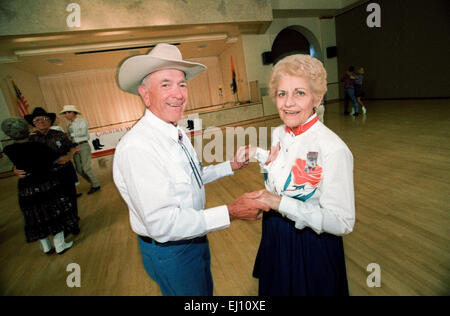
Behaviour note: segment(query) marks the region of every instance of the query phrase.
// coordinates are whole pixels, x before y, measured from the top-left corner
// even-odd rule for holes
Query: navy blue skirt
[[[308,227],[301,230],[296,229],[293,221],[281,216],[278,212],[270,211],[263,214],[261,243],[256,258],[253,276],[259,279],[259,296],[349,296],[342,237],[326,233],[318,234]]]

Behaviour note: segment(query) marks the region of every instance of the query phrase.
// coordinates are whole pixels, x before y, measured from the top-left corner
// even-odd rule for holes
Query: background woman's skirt
[[[72,233],[76,235],[79,231],[78,223],[79,219],[73,211],[73,207],[70,197],[65,194],[64,189],[60,182],[56,176],[51,175],[44,180],[31,176],[19,180],[19,204],[25,220],[25,233],[27,242],[33,242],[64,231],[66,236]]]

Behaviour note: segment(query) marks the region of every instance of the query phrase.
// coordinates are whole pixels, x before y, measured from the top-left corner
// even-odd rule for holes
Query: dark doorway
[[[285,28],[278,34],[273,43],[272,48],[272,53],[273,63],[276,64],[280,60],[285,57],[289,55],[298,54],[311,54],[311,46],[307,38],[299,32],[293,29]]]

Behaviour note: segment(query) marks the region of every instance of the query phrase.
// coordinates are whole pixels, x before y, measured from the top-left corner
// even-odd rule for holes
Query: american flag
[[[23,117],[28,114],[29,114],[28,107],[29,109],[29,106],[18,87],[16,86],[14,82],[12,82],[14,89],[16,93],[17,101],[17,105],[19,109],[20,115]]]

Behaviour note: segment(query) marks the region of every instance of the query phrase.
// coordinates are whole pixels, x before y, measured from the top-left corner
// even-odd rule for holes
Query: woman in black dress
[[[78,231],[78,219],[72,210],[72,205],[69,197],[65,192],[57,174],[54,170],[54,164],[63,163],[70,158],[70,153],[63,157],[44,144],[28,140],[29,133],[27,121],[17,118],[8,118],[2,122],[1,127],[5,134],[14,139],[15,143],[5,147],[4,152],[18,169],[26,171],[25,177],[19,178],[18,185],[20,207],[24,216],[25,224],[25,233],[27,242],[33,242],[39,240],[43,251],[48,254],[54,252],[49,239],[49,235],[54,235],[53,239],[57,254],[61,254],[73,246],[72,242],[66,243],[63,236]]]

